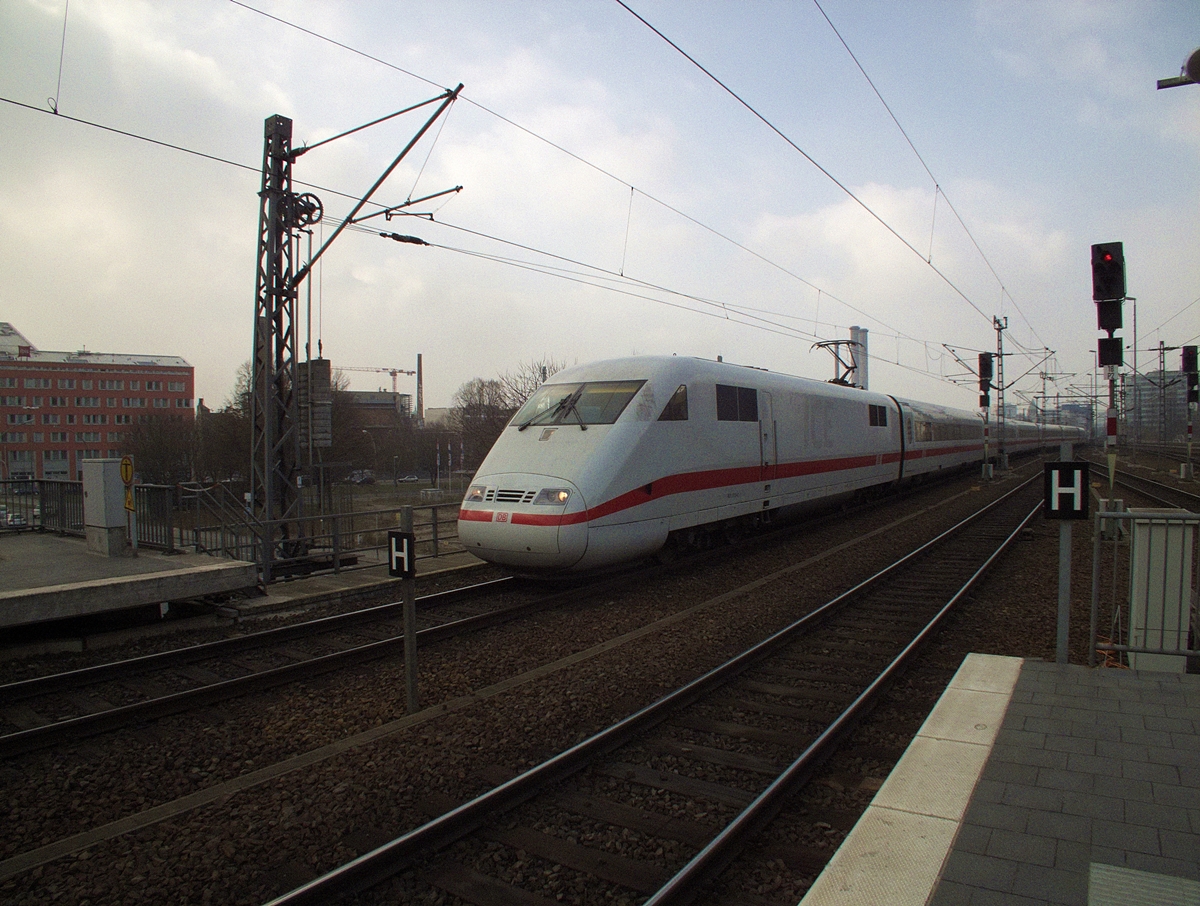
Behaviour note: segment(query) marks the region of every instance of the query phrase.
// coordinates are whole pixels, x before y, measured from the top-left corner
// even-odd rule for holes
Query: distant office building
[[[412,398],[411,394],[380,390],[376,391],[349,391],[350,402],[352,407],[359,415],[364,427],[395,427],[397,416],[408,419],[412,414]]]
[[[40,351],[9,323],[0,322],[0,479],[80,479],[84,460],[123,456],[128,433],[138,425],[161,421],[193,422],[194,368],[178,356]]]
[[[1186,389],[1185,376],[1179,371],[1150,371],[1143,374],[1131,374],[1125,378],[1123,388],[1127,440],[1134,442],[1180,442],[1186,438],[1187,416]]]

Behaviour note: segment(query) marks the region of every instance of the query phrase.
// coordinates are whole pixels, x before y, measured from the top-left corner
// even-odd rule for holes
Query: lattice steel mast
[[[303,506],[298,479],[301,473],[300,427],[298,393],[296,302],[299,284],[346,226],[377,214],[355,217],[405,156],[460,93],[462,84],[453,90],[311,146],[292,150],[292,120],[278,115],[266,118],[260,206],[251,395],[251,453],[250,496],[252,516],[265,526],[260,560],[264,582],[271,581],[273,561],[279,557],[297,557],[307,553],[302,526]],[[441,105],[314,255],[301,267],[295,267],[300,231],[322,220],[321,202],[312,194],[296,195],[292,190],[292,166],[296,158],[312,148],[440,100]],[[387,215],[424,199],[420,199],[378,212]],[[381,234],[388,238],[425,244],[414,237]]]

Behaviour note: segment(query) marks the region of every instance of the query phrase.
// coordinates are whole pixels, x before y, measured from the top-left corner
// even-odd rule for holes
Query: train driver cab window
[[[887,427],[888,421],[887,417],[888,411],[886,406],[869,404],[869,425],[872,427]]]
[[[753,388],[747,388],[716,384],[717,421],[739,421],[758,422],[757,391]]]
[[[688,420],[687,388],[685,384],[681,384],[671,397],[659,418],[659,421],[684,421]]]
[[[585,429],[589,425],[613,424],[644,384],[644,380],[627,380],[563,384],[543,384],[524,404],[509,424],[523,430],[532,425],[562,425],[577,424]]]

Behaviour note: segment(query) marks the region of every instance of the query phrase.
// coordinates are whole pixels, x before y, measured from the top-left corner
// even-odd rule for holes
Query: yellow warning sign
[[[124,507],[127,511],[134,512],[135,510],[133,491],[131,487],[127,487],[125,493],[125,500]]]

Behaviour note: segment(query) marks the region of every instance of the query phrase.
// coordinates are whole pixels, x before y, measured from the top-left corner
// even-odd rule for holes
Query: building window
[[[119,432],[109,432],[107,435],[107,441],[110,443],[121,443],[123,440],[123,434]]]
[[[174,403],[176,408],[183,408],[188,409],[192,408],[192,399],[176,399]]]
[[[120,380],[101,380],[99,383],[98,389],[103,390],[114,390],[118,391],[124,389],[123,384],[124,382]]]
[[[20,396],[4,396],[0,398],[0,405],[12,407],[20,407],[24,405],[24,398]]]
[[[121,425],[127,425],[132,424],[132,417],[129,415],[122,415],[114,415],[114,424]]]
[[[9,413],[6,418],[7,423],[11,425],[15,425],[34,424],[34,414],[21,413]]]
[[[163,381],[145,381],[145,391],[163,391]]]
[[[76,424],[76,416],[73,414],[67,414],[67,424],[72,425]]]
[[[90,380],[81,380],[81,389],[85,390],[89,390],[93,389],[93,382]]]
[[[70,404],[68,398],[64,397],[53,396],[48,398],[48,404],[52,407],[66,407]]]
[[[7,443],[26,443],[26,434],[23,432],[4,432],[0,434],[0,442]]]
[[[96,397],[75,397],[75,407],[100,407],[100,398]]]
[[[24,378],[24,387],[27,389],[50,389],[51,385],[51,380],[47,378]]]
[[[75,379],[60,378],[57,382],[58,389],[75,389],[76,384]]]
[[[86,449],[81,451],[80,452],[80,459],[98,459],[102,458],[100,449]]]
[[[186,392],[186,382],[178,381],[176,382],[168,382],[168,391],[177,393]]]
[[[43,460],[46,462],[63,462],[67,461],[68,453],[66,450],[45,450],[43,453]]]
[[[50,432],[50,443],[64,443],[68,442],[68,432]]]
[[[99,414],[92,415],[86,414],[83,417],[83,424],[88,425],[103,425],[108,423],[108,419],[107,415]]]
[[[122,406],[126,408],[142,408],[146,407],[146,398],[122,398]]]
[[[165,398],[153,398],[153,408],[170,408],[170,400]]]
[[[44,425],[56,425],[60,423],[60,417],[58,414],[44,413],[41,418],[41,423]]]
[[[0,377],[0,388],[8,388],[15,389],[17,386],[17,379],[14,377],[10,377],[6,378]]]
[[[117,405],[117,398],[106,398],[105,402],[105,406],[109,408],[115,408]]]
[[[129,388],[132,391],[136,391],[140,390],[140,382],[135,380],[131,380]]]

